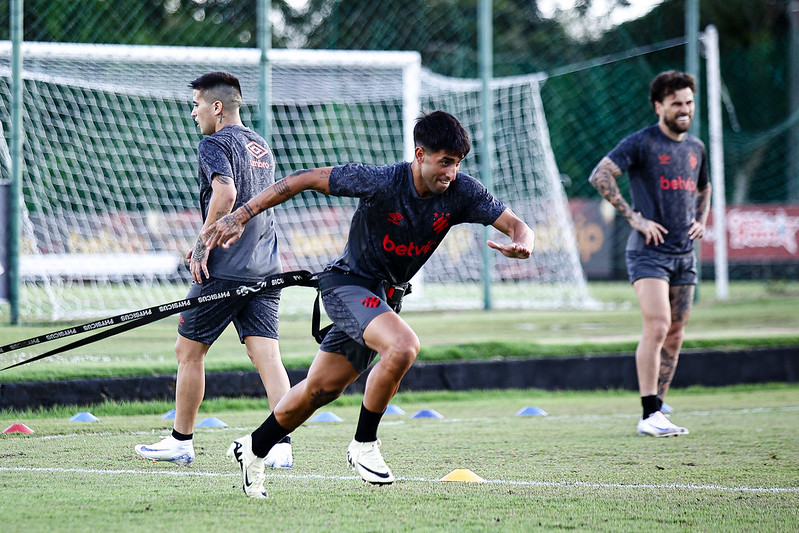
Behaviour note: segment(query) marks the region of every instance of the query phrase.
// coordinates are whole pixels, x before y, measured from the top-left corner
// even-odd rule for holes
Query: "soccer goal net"
[[[269,53],[269,76],[262,77],[258,50],[33,43],[23,43],[23,201],[20,252],[20,315],[24,321],[73,319],[122,312],[183,298],[190,280],[182,258],[195,240],[201,224],[198,205],[196,147],[201,137],[192,119],[190,81],[206,71],[228,70],[240,78],[244,94],[243,120],[249,127],[260,128],[259,95],[264,78],[270,94],[270,139],[277,161],[277,179],[295,170],[354,161],[378,165],[411,159],[413,121],[422,110],[444,109],[458,116],[472,135],[474,148],[461,170],[480,178],[479,164],[484,144],[480,136],[480,82],[442,78],[422,69],[418,54],[410,52],[358,52],[273,49]],[[493,192],[537,231],[536,251],[530,261],[514,261],[493,252],[486,286],[483,259],[484,229],[475,225],[455,227],[418,277],[405,309],[482,308],[487,285],[493,308],[580,306],[589,300],[567,202],[551,149],[536,76],[495,80]],[[355,200],[305,193],[276,208],[284,269],[319,270],[342,251]],[[0,43],[1,151],[7,150],[11,88],[10,43]],[[282,312],[308,313],[307,298],[294,299],[290,289],[284,292]]]

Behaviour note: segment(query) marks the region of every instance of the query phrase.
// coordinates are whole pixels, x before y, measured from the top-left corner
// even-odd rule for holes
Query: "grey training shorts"
[[[187,339],[211,345],[232,322],[238,332],[239,340],[243,343],[246,336],[254,336],[278,339],[278,315],[280,295],[280,289],[266,289],[242,298],[235,297],[218,299],[180,313],[178,325],[178,333]],[[246,282],[210,278],[201,284],[192,283],[186,298],[208,295],[226,291],[234,292]]]
[[[320,349],[327,352],[343,354],[359,373],[365,372],[377,356],[377,353],[364,345],[363,332],[372,320],[381,314],[392,310],[386,301],[381,281],[375,292],[359,285],[343,285],[322,291],[321,297],[327,314],[333,322],[333,326],[321,343]]]
[[[648,250],[626,251],[626,260],[629,280],[632,284],[639,279],[646,278],[653,278],[662,279],[671,285],[697,285],[697,273],[696,256],[693,251],[680,254],[669,254]]]

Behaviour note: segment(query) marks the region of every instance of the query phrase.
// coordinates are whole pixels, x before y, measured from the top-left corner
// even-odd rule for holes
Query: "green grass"
[[[135,460],[132,446],[155,441],[172,426],[159,416],[173,405],[167,402],[62,407],[54,410],[0,413],[0,427],[23,422],[36,433],[0,435],[0,516],[9,531],[453,531],[531,531],[561,529],[588,531],[791,531],[799,529],[799,447],[796,442],[799,419],[799,388],[796,384],[677,389],[667,398],[675,410],[674,421],[691,429],[690,436],[658,440],[634,434],[639,411],[637,396],[630,391],[556,392],[525,390],[400,394],[393,399],[407,414],[386,416],[380,430],[382,450],[398,481],[391,486],[375,487],[362,483],[345,465],[344,452],[354,430],[360,397],[348,394],[325,408],[344,418],[344,423],[306,423],[293,433],[295,469],[267,472],[268,501],[250,500],[241,493],[238,470],[223,457],[231,440],[257,427],[268,411],[264,399],[225,399],[204,401],[200,417],[216,416],[228,424],[228,428],[196,428],[197,463],[190,469]],[[488,481],[480,483],[438,481],[454,469],[468,469]],[[93,423],[67,421],[77,410],[89,410],[101,420]],[[549,416],[521,417],[514,414],[528,404],[543,408]],[[445,415],[443,420],[410,418],[418,409],[434,409]]]
[[[640,334],[640,317],[632,288],[626,283],[590,283],[592,296],[604,306],[595,310],[515,310],[432,312],[403,312],[403,316],[419,335],[422,343],[419,361],[438,361],[508,357],[551,357],[633,351]],[[688,327],[685,349],[736,349],[756,346],[799,345],[799,282],[735,282],[730,285],[730,297],[725,301],[716,300],[714,283],[703,283]],[[0,381],[50,380],[89,377],[137,376],[174,373],[176,367],[173,350],[176,333],[176,319],[172,317],[90,345],[0,373]],[[318,348],[310,335],[310,306],[314,292],[296,288],[296,294],[309,297],[307,314],[281,316],[281,350],[287,368],[307,368]],[[206,362],[207,371],[252,370],[251,365],[231,326],[211,349]],[[39,335],[75,324],[44,324],[32,326],[0,326],[0,345]],[[64,341],[55,341],[28,350],[0,355],[3,366],[32,357]]]

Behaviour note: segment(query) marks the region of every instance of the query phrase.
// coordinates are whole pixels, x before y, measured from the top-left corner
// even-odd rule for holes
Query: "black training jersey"
[[[479,181],[472,177],[461,173],[451,182],[444,193],[425,198],[420,197],[414,187],[410,163],[402,162],[386,166],[373,166],[350,164],[334,167],[329,179],[330,195],[360,198],[352,219],[347,244],[341,256],[329,265],[368,278],[385,280],[397,284],[409,281],[430,257],[453,225],[464,223],[493,224],[505,209],[504,204],[493,197]]]
[[[693,243],[688,236],[688,231],[696,212],[697,191],[706,188],[709,182],[706,152],[701,140],[689,134],[681,141],[675,141],[666,136],[656,124],[632,134],[622,140],[607,156],[624,172],[628,171],[633,207],[645,217],[662,225],[668,230],[663,243],[657,246],[651,243],[646,245],[644,235],[633,229],[627,243],[627,250],[640,250],[645,248],[668,253],[684,253],[693,250]]]
[[[202,139],[198,147],[200,191],[200,207],[205,221],[212,192],[211,183],[214,173],[233,178],[237,193],[234,210],[274,183],[275,160],[271,149],[260,135],[244,126],[227,126],[221,130]],[[273,210],[268,210],[247,223],[241,237],[235,246],[225,249],[218,246],[211,250],[207,264],[210,275],[216,278],[239,281],[259,281],[268,276],[282,271],[275,229]]]

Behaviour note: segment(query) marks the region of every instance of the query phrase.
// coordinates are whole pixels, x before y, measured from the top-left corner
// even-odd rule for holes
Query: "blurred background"
[[[587,180],[594,165],[626,135],[657,121],[648,101],[648,84],[657,73],[667,69],[696,70],[699,83],[695,133],[708,143],[705,57],[692,66],[691,45],[704,55],[702,33],[711,24],[718,30],[721,79],[724,175],[728,233],[721,240],[711,231],[700,249],[703,279],[714,279],[713,245],[726,240],[730,279],[799,279],[799,59],[799,0],[497,0],[491,3],[493,56],[491,74],[496,80],[537,75],[549,142],[572,217],[580,264],[586,280],[624,280],[623,247],[630,227],[602,202]],[[412,51],[420,53],[422,68],[442,77],[475,81],[481,78],[480,33],[480,2],[476,0],[394,0],[386,3],[369,0],[144,0],[136,2],[99,0],[0,0],[0,41],[12,39],[10,13],[14,4],[22,6],[24,42],[39,42],[259,49],[259,35],[269,38],[268,49]],[[9,70],[3,65],[0,117],[6,143],[10,145]],[[192,184],[168,200],[192,208],[196,203]],[[177,164],[187,167],[187,181],[193,179],[193,154],[178,157]],[[9,181],[8,156],[0,158],[1,180]],[[268,10],[268,33],[259,26],[259,8]],[[139,120],[148,120],[147,112],[122,106],[114,113],[142,113]],[[698,41],[690,40],[693,27],[699,29]],[[517,179],[523,179],[524,167],[516,167]],[[468,171],[480,178],[480,169],[475,166]],[[253,114],[250,121],[259,128],[259,117]],[[193,228],[195,219],[179,221]],[[36,203],[26,198],[32,212]]]

